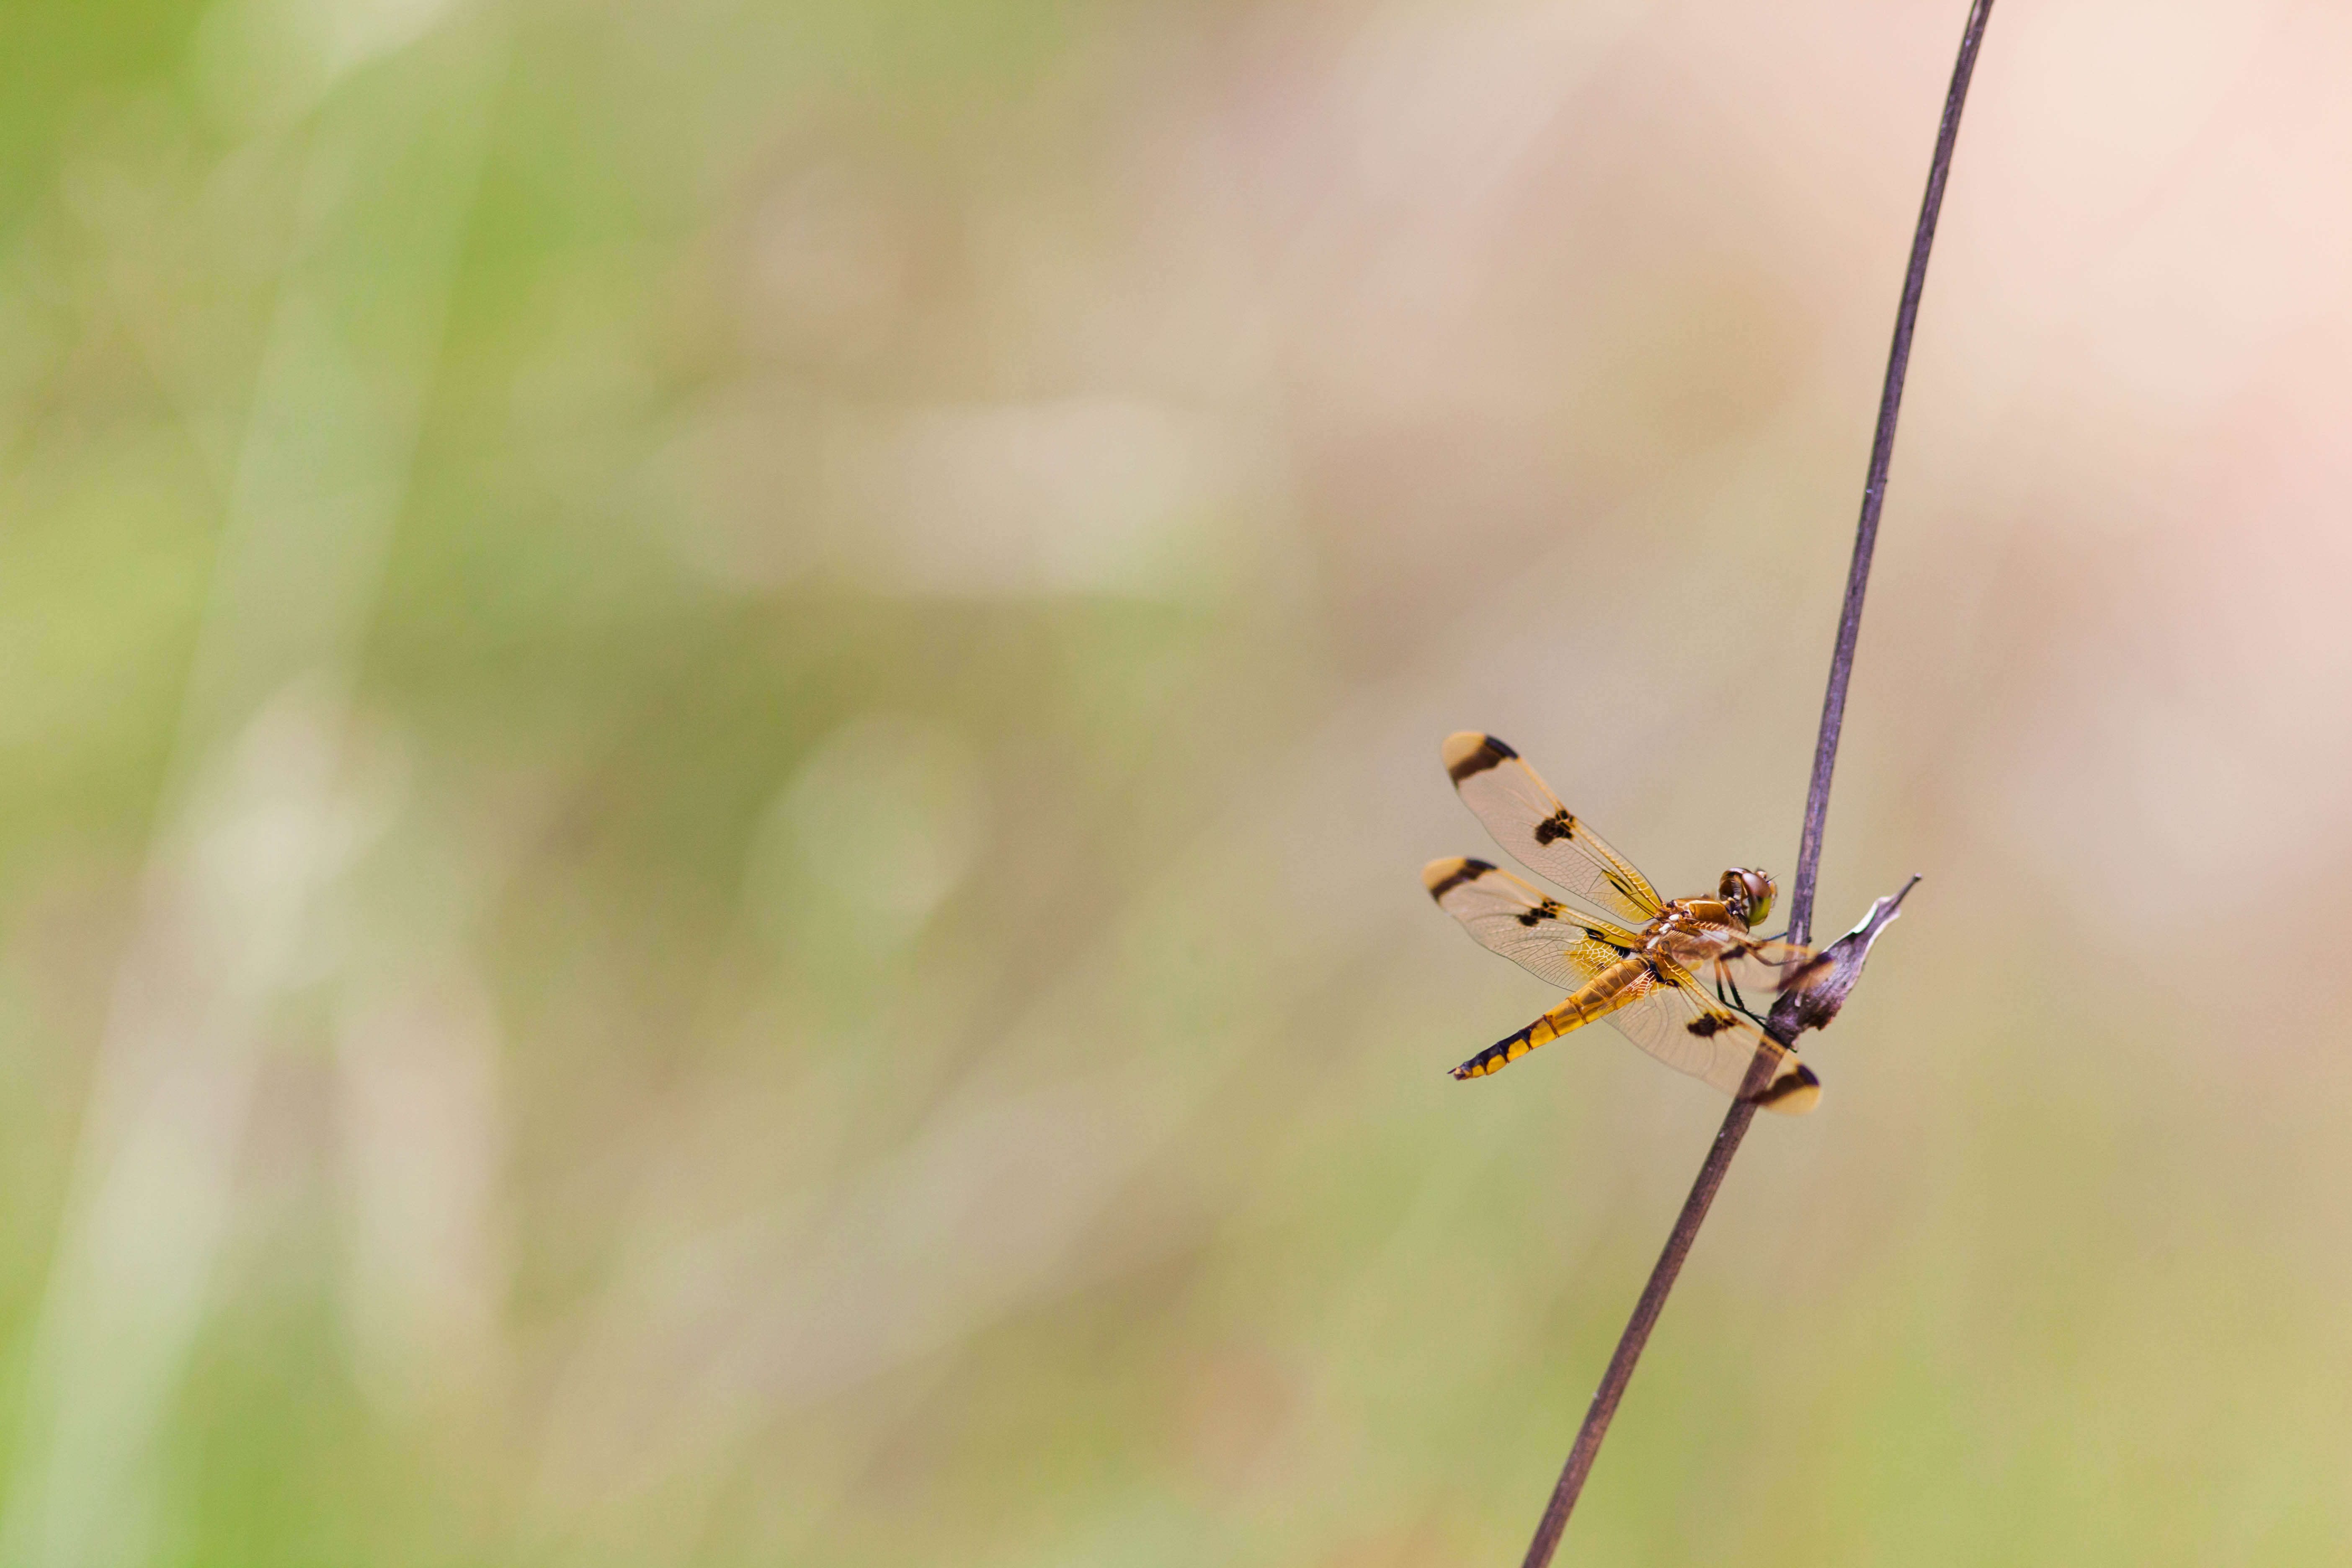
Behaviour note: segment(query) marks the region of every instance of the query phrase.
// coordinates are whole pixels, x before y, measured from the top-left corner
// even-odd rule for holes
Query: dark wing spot
[[[1571,837],[1575,827],[1575,820],[1570,813],[1563,807],[1537,825],[1534,831],[1537,841],[1543,845],[1549,845],[1556,840]]]
[[[1688,1032],[1701,1037],[1709,1037],[1726,1028],[1733,1026],[1734,1021],[1727,1016],[1715,1014],[1704,1014],[1687,1026]]]
[[[1442,902],[1447,893],[1458,887],[1472,881],[1495,868],[1492,864],[1475,858],[1464,858],[1451,873],[1430,884],[1428,889],[1433,899]]]
[[[1564,907],[1556,900],[1547,898],[1538,905],[1524,910],[1515,917],[1524,927],[1531,928],[1546,920],[1557,919],[1564,913]]]
[[[1491,735],[1480,735],[1476,744],[1448,762],[1448,774],[1457,785],[1466,779],[1518,755],[1510,746]]]
[[[1780,980],[1779,988],[1785,992],[1798,991],[1808,987],[1825,975],[1833,963],[1832,947],[1815,953]]]
[[[1819,1089],[1820,1080],[1808,1066],[1791,1059],[1790,1069],[1753,1097],[1757,1105],[1768,1107],[1794,1094]]]

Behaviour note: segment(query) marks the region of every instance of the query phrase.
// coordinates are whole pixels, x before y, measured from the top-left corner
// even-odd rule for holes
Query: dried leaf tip
[[[1824,1028],[1839,1012],[1859,979],[1871,949],[1878,936],[1897,916],[1903,900],[1922,878],[1915,873],[1896,893],[1876,899],[1865,917],[1853,929],[1811,958],[1787,980],[1769,1016],[1767,1032],[1783,1044],[1792,1043],[1803,1030]]]

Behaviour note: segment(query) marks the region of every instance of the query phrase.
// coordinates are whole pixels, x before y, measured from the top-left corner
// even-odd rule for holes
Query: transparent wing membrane
[[[1483,860],[1456,858],[1432,861],[1423,870],[1424,883],[1441,908],[1455,917],[1480,944],[1516,962],[1542,979],[1574,992],[1639,946],[1639,936],[1616,925],[1567,907],[1520,879]]]
[[[1510,746],[1490,735],[1465,731],[1447,738],[1442,758],[1462,798],[1501,847],[1529,867],[1582,900],[1639,927],[1662,911],[1664,903],[1642,874],[1576,817]]]
[[[1668,982],[1655,985],[1638,1002],[1611,1015],[1609,1021],[1641,1048],[1680,1071],[1703,1080],[1727,1095],[1738,1095],[1759,1045],[1771,1055],[1774,1066],[1755,1100],[1765,1109],[1792,1114],[1811,1110],[1821,1096],[1818,1077],[1790,1051],[1766,1037],[1755,1024],[1716,1001],[1688,973],[1667,963]]]

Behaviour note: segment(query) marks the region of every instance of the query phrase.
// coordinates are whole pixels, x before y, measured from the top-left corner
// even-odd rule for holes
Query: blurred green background
[[[1499,731],[1671,893],[1741,862],[1788,870],[1895,290],[1963,7],[1661,0],[1245,0],[1208,5],[29,0],[0,14],[0,1562],[27,1564],[1449,1564],[1515,1561],[1722,1103],[1604,1034],[1465,1086],[1443,1071],[1549,1003],[1427,904],[1418,866],[1487,846],[1435,763],[1449,730]],[[1852,1008],[1815,1045],[1823,1107],[1750,1138],[1603,1454],[1563,1561],[1783,1564],[2340,1563],[2352,1534],[2352,1070],[2333,921],[2352,865],[2352,19],[2318,3],[2055,0],[1995,14],[1944,215],[1830,826],[1821,927],[1926,874]]]

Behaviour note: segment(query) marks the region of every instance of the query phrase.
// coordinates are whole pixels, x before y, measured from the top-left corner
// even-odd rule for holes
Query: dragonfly
[[[1778,889],[1769,873],[1738,867],[1725,870],[1715,896],[1664,900],[1643,876],[1570,811],[1514,749],[1492,735],[1463,731],[1444,741],[1442,759],[1461,797],[1500,846],[1580,900],[1615,918],[1590,916],[1486,860],[1456,857],[1432,861],[1422,873],[1431,897],[1479,942],[1571,994],[1544,1016],[1451,1069],[1457,1080],[1488,1076],[1538,1047],[1601,1018],[1649,1054],[1737,1099],[1760,1047],[1768,1054],[1769,1071],[1749,1098],[1761,1108],[1792,1115],[1811,1110],[1821,1098],[1820,1079],[1795,1052],[1765,1036],[1737,987],[1741,968],[1770,977],[1791,973],[1811,955],[1801,946],[1753,934],[1769,916]]]

